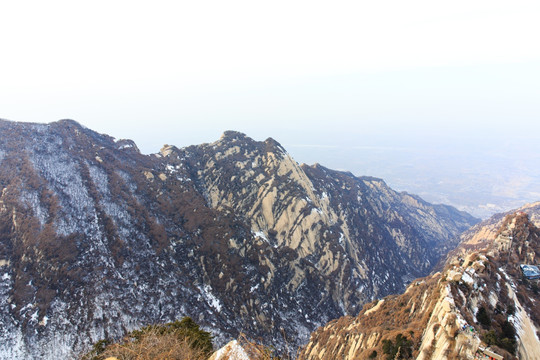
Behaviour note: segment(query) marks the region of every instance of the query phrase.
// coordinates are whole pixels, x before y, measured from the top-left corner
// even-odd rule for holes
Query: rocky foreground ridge
[[[540,203],[535,203],[505,217],[497,216],[477,226],[475,233],[469,232],[463,235],[464,241],[451,258],[447,261],[442,272],[413,281],[403,295],[394,295],[366,305],[357,317],[342,317],[316,330],[301,355],[301,359],[457,359],[484,359],[483,355],[507,359],[540,359],[540,306],[538,302],[538,280],[525,279],[521,271],[519,264],[540,264],[540,231],[537,220],[540,213]]]
[[[478,220],[449,206],[428,204],[414,195],[392,191],[381,179],[355,176],[319,166],[298,165],[275,139],[258,142],[238,132],[227,132],[215,143],[180,148],[165,146],[159,154],[142,155],[132,141],[103,136],[68,119],[46,125],[0,121],[0,358],[72,358],[99,339],[120,337],[128,331],[153,323],[165,323],[188,315],[214,334],[219,345],[243,332],[268,344],[284,345],[284,333],[291,347],[305,342],[315,328],[338,316],[357,313],[365,302],[403,290],[406,281],[427,274],[440,257],[456,244],[456,236]]]

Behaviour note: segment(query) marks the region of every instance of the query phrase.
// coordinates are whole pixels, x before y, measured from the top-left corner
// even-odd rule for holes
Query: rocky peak
[[[540,233],[538,229],[530,219],[528,214],[522,211],[506,216],[500,228],[494,241],[488,248],[490,255],[501,260],[506,259],[506,264],[516,266],[523,263],[534,264],[539,263],[540,249]]]
[[[271,353],[269,348],[266,348],[257,344],[253,343],[243,337],[239,340],[233,340],[215,352],[208,360],[264,360],[274,358]]]
[[[237,131],[233,131],[229,130],[224,132],[220,138],[216,143],[212,144],[212,146],[231,147],[236,147],[236,146],[251,150],[257,149],[259,151],[284,155],[287,151],[277,141],[270,137],[262,142],[256,141],[251,138],[245,134]]]
[[[160,153],[163,157],[167,157],[176,152],[178,152],[178,148],[175,148],[177,147],[170,145],[166,144],[160,149]]]
[[[220,140],[221,141],[231,141],[229,142],[242,141],[248,139],[252,140],[247,136],[247,135],[241,132],[231,130],[227,130],[221,135]]]
[[[273,139],[274,138],[269,137],[264,141],[265,145],[265,150],[268,152],[279,153],[286,154],[286,151],[280,143]]]
[[[116,144],[116,148],[120,150],[129,151],[133,151],[137,153],[141,153],[138,147],[134,141],[129,139],[120,139],[115,142]]]
[[[56,126],[64,127],[69,128],[76,128],[80,129],[84,128],[80,123],[74,120],[70,119],[62,119],[55,122],[51,123],[51,125]]]

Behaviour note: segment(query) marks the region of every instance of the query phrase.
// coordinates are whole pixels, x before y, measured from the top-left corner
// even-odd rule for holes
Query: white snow
[[[37,191],[31,191],[26,189],[21,191],[20,200],[24,203],[32,210],[42,226],[46,223],[48,216],[47,208],[46,210],[41,204],[40,197]]]
[[[87,163],[90,176],[96,188],[104,196],[110,196],[110,192],[108,188],[109,179],[106,173],[102,168],[88,164]]]
[[[471,275],[475,274],[474,273],[474,270],[470,269],[468,269],[464,271],[462,277],[461,275],[461,280],[466,283],[470,285],[474,284],[474,280]]]
[[[461,279],[462,279],[462,281],[470,285],[472,285],[474,282],[473,278],[468,274],[470,273],[464,272]]]
[[[447,285],[445,289],[446,290],[446,294],[445,299],[453,306],[455,306],[455,302],[453,297],[452,294],[451,289],[449,285]]]
[[[512,280],[505,271],[502,267],[498,269],[504,276],[507,282],[510,286],[513,291],[516,292],[516,286]]]
[[[497,295],[493,292],[491,292],[489,296],[489,301],[492,307],[496,307],[498,300],[498,299]]]
[[[57,233],[61,235],[67,235],[78,232],[82,227],[89,231],[96,230],[96,228],[88,229],[88,225],[85,221],[86,215],[90,217],[95,213],[94,204],[80,175],[80,169],[81,165],[77,162],[69,155],[61,149],[61,139],[57,138],[43,143],[38,141],[40,150],[35,152],[31,159],[34,166],[39,172],[51,185],[51,189],[57,196],[60,201],[60,205],[66,215],[58,219],[55,225]]]
[[[220,312],[222,307],[221,303],[220,302],[211,291],[212,291],[212,288],[208,285],[206,284],[202,290],[201,290],[203,295],[207,301],[207,303],[217,311]]]
[[[37,322],[38,320],[38,310],[36,310],[36,312],[32,314],[30,320],[33,322]]]
[[[192,180],[190,178],[180,177],[182,176],[177,176],[177,180],[183,182],[188,182]]]
[[[508,321],[511,322],[516,330],[519,341],[519,346],[518,351],[521,358],[537,359],[540,358],[540,340],[538,336],[538,330],[530,318],[529,315],[521,305],[512,287],[513,283],[507,284],[510,296],[513,300],[516,311],[514,316],[508,316]],[[506,277],[508,277],[506,273],[503,272]]]
[[[215,360],[251,360],[247,354],[243,348],[238,342],[237,340],[234,340],[216,352]]]
[[[28,303],[30,304],[28,304],[21,308],[20,313],[22,313],[34,307],[34,304]]]
[[[259,237],[263,239],[268,242],[269,241],[267,237],[264,232],[260,231],[253,232],[252,230],[252,232],[255,237]]]

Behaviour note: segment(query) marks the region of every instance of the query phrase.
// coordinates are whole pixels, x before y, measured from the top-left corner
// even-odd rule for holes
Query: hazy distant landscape
[[[540,168],[535,165],[540,163],[540,143],[525,138],[511,141],[493,140],[496,145],[486,140],[472,145],[465,140],[430,145],[425,143],[418,142],[414,145],[397,143],[395,147],[383,146],[376,146],[372,140],[365,145],[335,146],[322,147],[313,145],[289,145],[290,151],[299,161],[316,162],[351,172],[357,175],[368,175],[383,178],[392,188],[420,195],[429,202],[450,204],[477,217],[486,218],[495,213],[517,208],[528,202],[538,201],[540,197]]]

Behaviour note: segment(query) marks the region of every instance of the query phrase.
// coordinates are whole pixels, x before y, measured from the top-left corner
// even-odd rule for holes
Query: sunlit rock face
[[[402,290],[409,279],[427,274],[440,257],[455,245],[456,236],[477,220],[448,206],[431,205],[412,195],[394,192],[381,180],[296,163],[273,138],[259,143],[238,132],[226,132],[216,143],[180,148],[165,145],[159,154],[142,155],[133,142],[98,134],[69,119],[49,124],[31,124],[0,121],[0,358],[51,358],[75,356],[99,339],[121,337],[125,332],[141,326],[190,316],[214,334],[219,346],[238,336],[239,331],[279,347],[301,345],[315,328],[344,314],[356,314],[367,301]]]
[[[517,212],[505,216],[497,215],[463,235],[463,241],[446,262],[441,272],[413,281],[402,295],[392,295],[381,300],[367,304],[356,317],[348,316],[337,319],[316,330],[300,355],[301,360],[361,359],[376,358],[413,358],[418,360],[439,359],[443,360],[481,358],[485,355],[495,358],[532,360],[540,358],[540,342],[538,336],[540,328],[540,309],[536,300],[538,292],[537,280],[528,280],[520,268],[524,264],[538,264],[540,259],[540,231],[537,220],[540,213],[540,203],[526,205]],[[407,340],[400,342],[401,348],[397,346],[398,338]]]

